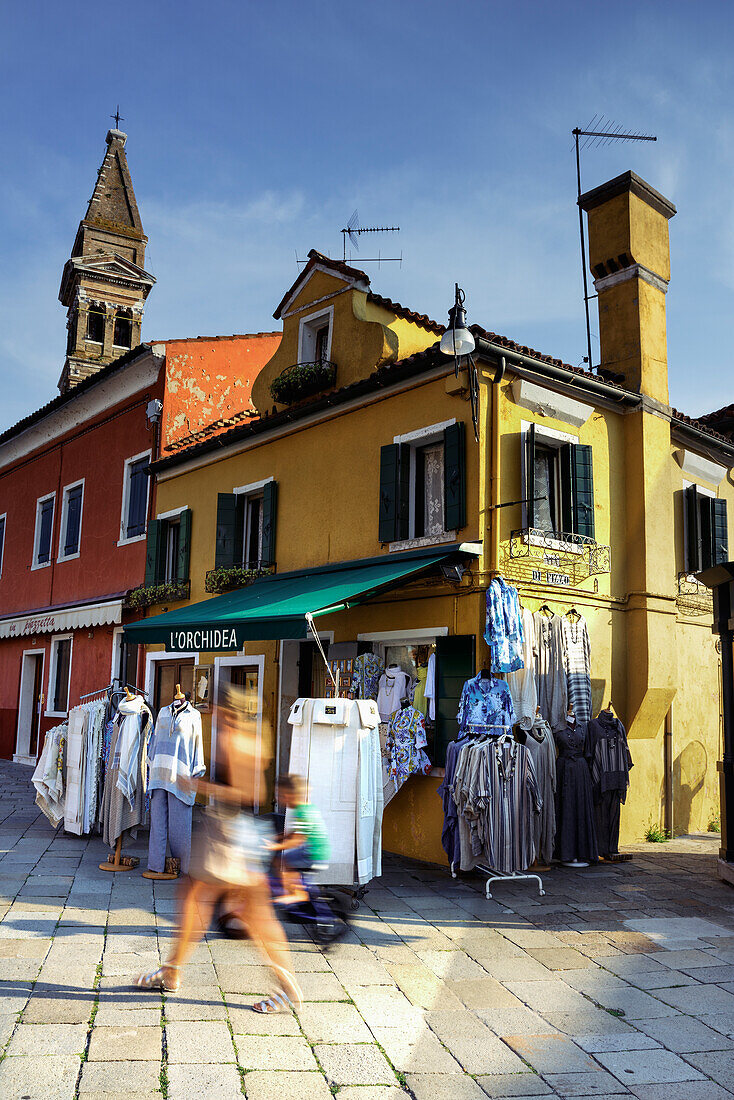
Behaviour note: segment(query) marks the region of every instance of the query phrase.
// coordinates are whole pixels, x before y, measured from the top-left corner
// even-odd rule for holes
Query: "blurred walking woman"
[[[267,761],[258,756],[255,720],[246,714],[243,691],[231,686],[218,710],[217,753],[215,764],[216,782],[194,781],[198,792],[211,797],[212,803],[204,809],[202,822],[193,839],[190,875],[183,885],[178,933],[168,960],[159,969],[138,976],[136,986],[176,991],[180,985],[180,971],[195,945],[208,929],[216,904],[227,895],[230,913],[234,895],[237,915],[246,925],[249,936],[262,952],[274,976],[275,988],[273,993],[253,1005],[255,1011],[266,1013],[285,1011],[301,1004],[301,992],[292,971],[287,938],[274,912],[266,871],[270,856],[267,831],[254,815],[255,798]]]

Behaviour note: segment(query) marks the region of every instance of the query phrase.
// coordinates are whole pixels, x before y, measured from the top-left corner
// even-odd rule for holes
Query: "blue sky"
[[[120,102],[129,161],[149,247],[146,265],[158,281],[149,298],[142,335],[148,339],[270,330],[274,309],[310,246],[341,256],[340,230],[356,207],[363,224],[398,224],[402,232],[378,243],[384,254],[403,253],[403,264],[367,265],[374,289],[443,322],[457,279],[465,289],[470,320],[577,365],[585,349],[571,128],[599,113],[629,127],[659,135],[657,144],[618,145],[588,152],[581,167],[587,189],[631,167],[672,200],[680,211],[671,224],[672,280],[667,301],[671,400],[688,414],[700,413],[734,401],[730,323],[734,272],[734,76],[734,7],[726,0],[627,2],[374,0],[369,6],[331,1],[127,0],[125,5],[27,0],[4,8],[0,56],[0,230],[4,254],[0,275],[0,368],[3,386],[1,429],[54,396],[65,346],[65,312],[57,300],[60,276],[101,163],[110,114]],[[362,257],[379,245],[364,239]]]

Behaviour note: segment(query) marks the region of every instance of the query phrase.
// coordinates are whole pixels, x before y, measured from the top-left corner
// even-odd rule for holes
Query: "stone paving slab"
[[[0,1096],[15,1100],[21,1097],[25,1100],[73,1100],[80,1068],[80,1059],[75,1056],[51,1056],[47,1057],[23,1057],[5,1058],[0,1064]]]
[[[597,1055],[597,1059],[619,1080],[628,1086],[634,1084],[659,1084],[665,1082],[674,1083],[702,1079],[703,1075],[693,1066],[672,1052],[661,1049],[653,1051],[637,1051],[602,1053]]]
[[[255,1071],[246,1075],[245,1081],[248,1100],[331,1100],[332,1094],[326,1081],[320,1072],[267,1072]],[[360,1100],[371,1100],[366,1094],[371,1090],[360,1088]],[[339,1100],[344,1100],[345,1090],[339,1090]]]
[[[396,1079],[393,1071],[385,1057],[375,1045],[360,1044],[328,1045],[316,1044],[314,1051],[329,1083],[336,1086],[355,1085],[394,1084]],[[457,1081],[465,1080],[463,1075],[457,1075]]]
[[[318,1067],[309,1043],[302,1036],[281,1036],[275,1041],[269,1036],[237,1035],[234,1041],[239,1063],[245,1070],[315,1071]]]
[[[466,1075],[446,1075],[440,1076],[429,1074],[411,1073],[406,1075],[406,1082],[414,1100],[486,1100],[486,1094],[479,1084]]]
[[[120,1061],[88,1061],[83,1065],[79,1088],[79,1095],[86,1098],[89,1093],[108,1095],[124,1091],[129,1094],[155,1094],[160,1086],[160,1060],[129,1062],[121,1073]]]
[[[169,1065],[167,1072],[168,1084],[167,1094],[169,1100],[241,1100],[242,1095],[240,1074],[236,1066],[231,1064],[221,1064],[181,1063]]]
[[[507,1098],[511,1097],[534,1098],[544,1096],[553,1095],[552,1090],[538,1075],[528,1071],[511,1074],[503,1074],[477,1077],[477,1081],[487,1095],[492,1098]]]
[[[225,1021],[201,1022],[187,1022],[175,1021],[166,1025],[167,1050],[169,1065],[175,1063],[187,1064],[192,1063],[205,1063],[236,1062],[236,1057],[229,1029]]]

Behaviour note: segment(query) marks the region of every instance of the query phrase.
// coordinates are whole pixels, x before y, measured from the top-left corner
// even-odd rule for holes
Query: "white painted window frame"
[[[55,520],[56,496],[56,490],[37,498],[36,507],[36,516],[32,562],[31,569],[35,570],[49,567],[53,562],[53,540]],[[51,540],[49,550],[49,560],[46,562],[38,562],[38,558],[41,528],[41,505],[49,500],[53,500],[54,504],[52,512],[51,531]]]
[[[456,531],[445,531],[434,535],[415,537],[416,451],[416,447],[442,442],[445,429],[457,423],[456,417],[404,433],[393,437],[393,444],[410,445],[409,498],[409,537],[404,540],[398,540],[388,544],[389,553],[408,549],[453,542],[457,535]]]
[[[153,451],[149,449],[126,459],[124,463],[122,501],[120,525],[120,537],[117,543],[118,548],[147,540],[147,518],[146,522],[146,529],[142,534],[128,538],[126,534],[127,528],[127,515],[130,493],[130,468],[132,464],[146,458],[150,460]],[[146,477],[146,518],[149,505],[150,491],[150,477]]]
[[[48,676],[45,717],[54,718],[66,718],[69,711],[71,681],[73,662],[73,647],[74,637],[73,633],[67,632],[62,634],[54,635],[50,638],[49,657],[49,672]],[[67,686],[67,709],[63,711],[54,711],[50,709],[56,676],[58,649],[58,642],[70,640],[69,675]]]
[[[265,486],[276,479],[272,476],[243,486],[235,487],[232,491],[235,496],[242,496],[247,499],[262,495]],[[250,530],[250,510],[246,505],[245,510],[243,532],[242,530],[243,561],[244,563],[245,549],[249,544]],[[258,549],[259,551],[258,566],[262,559],[262,510],[261,513],[261,524]]]
[[[316,331],[324,326],[324,322],[328,322],[327,360],[330,361],[333,335],[333,325],[334,305],[325,308],[307,315],[299,320],[298,355],[298,362],[313,362],[315,354],[315,337]]]
[[[158,520],[166,520],[178,518],[183,512],[188,510],[188,505],[179,507],[165,511],[166,512],[157,513],[155,518]]]
[[[0,544],[0,578],[2,577],[2,573],[4,561],[4,554],[7,532],[7,512],[0,515],[0,521],[5,521],[2,530],[2,541]]]
[[[59,563],[73,560],[80,557],[84,507],[85,485],[85,477],[63,487],[61,503],[61,512],[59,532],[59,543],[57,561]],[[80,519],[77,550],[73,554],[65,555],[63,551],[66,539],[66,527],[68,516],[68,499],[70,491],[78,486],[82,487],[80,511]]]
[[[265,655],[238,655],[234,656],[216,656],[214,662],[214,679],[212,703],[212,714],[210,752],[210,780],[215,781],[216,746],[219,720],[218,709],[219,688],[223,679],[222,672],[225,668],[240,667],[249,667],[258,669],[258,702],[256,740],[256,760],[255,764],[256,784],[254,795],[254,808],[255,814],[259,813],[261,798],[260,784],[261,780],[260,767],[262,756],[262,733]]]
[[[534,424],[536,433],[536,442],[558,449],[564,443],[579,444],[579,435],[554,429],[532,421],[521,421],[520,443],[521,447],[521,484],[523,488],[527,483],[527,434],[532,424]],[[573,544],[569,545],[559,540],[551,539],[542,539],[535,536],[528,536],[528,545],[541,545],[546,547],[550,550],[556,550],[581,555],[585,552],[582,546]],[[522,528],[528,528],[528,517],[527,502],[523,500],[522,509]]]

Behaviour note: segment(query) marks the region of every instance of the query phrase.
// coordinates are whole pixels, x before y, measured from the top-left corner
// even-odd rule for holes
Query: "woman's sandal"
[[[171,964],[165,964],[153,971],[139,975],[134,982],[135,986],[145,989],[159,989],[170,992],[177,992],[180,986],[180,979],[178,975],[179,966]],[[175,983],[168,978],[168,971],[176,971]]]
[[[253,1004],[252,1007],[254,1011],[260,1014],[271,1014],[287,1012],[293,1009],[293,1003],[284,991],[279,991]]]
[[[293,975],[283,967],[271,963],[273,970],[279,973],[281,977],[287,979],[282,983],[289,986],[291,990],[291,996],[282,989],[252,1005],[253,1010],[262,1014],[268,1014],[284,1012],[294,1009],[298,1012],[302,1006],[302,996],[301,991]]]

